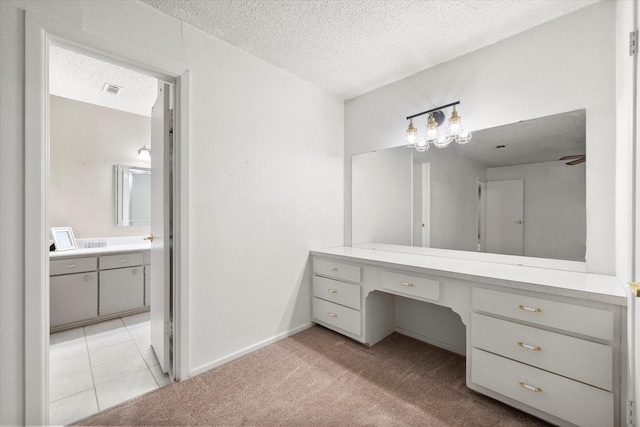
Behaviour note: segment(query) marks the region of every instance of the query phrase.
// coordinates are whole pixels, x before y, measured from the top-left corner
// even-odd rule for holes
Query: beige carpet
[[[78,425],[115,425],[324,426],[539,426],[547,423],[467,389],[465,385],[465,358],[411,338],[395,333],[373,347],[369,348],[319,326],[315,327],[185,381],[159,389],[80,421]]]

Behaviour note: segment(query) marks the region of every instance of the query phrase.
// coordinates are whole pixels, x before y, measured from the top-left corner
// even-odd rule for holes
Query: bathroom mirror
[[[115,214],[117,226],[137,226],[150,225],[151,172],[149,168],[138,167],[123,165],[115,165],[114,170],[115,178],[114,182],[115,186]]]
[[[352,244],[388,244],[504,254],[585,262],[586,237],[586,110],[577,110],[473,132],[471,143],[463,145],[453,143],[442,149],[433,147],[422,153],[403,146],[352,156]]]

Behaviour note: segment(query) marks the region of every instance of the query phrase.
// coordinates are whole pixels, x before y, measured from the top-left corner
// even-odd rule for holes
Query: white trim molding
[[[177,272],[174,285],[174,320],[178,326],[176,336],[176,378],[189,374],[188,318],[189,234],[188,220],[189,168],[188,142],[189,132],[189,75],[187,66],[116,41],[102,38],[78,29],[72,28],[26,10],[25,19],[25,252],[25,392],[25,424],[30,425],[44,425],[48,423],[48,396],[49,300],[48,280],[49,272],[48,235],[48,190],[49,164],[48,45],[54,43],[137,70],[163,80],[176,82],[176,125],[174,154],[176,158],[175,182],[180,183],[174,190],[174,207],[178,220],[178,229],[174,231],[174,265]]]

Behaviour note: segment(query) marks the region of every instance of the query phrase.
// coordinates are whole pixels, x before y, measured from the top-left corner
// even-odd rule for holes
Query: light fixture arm
[[[413,118],[421,116],[425,114],[429,113],[446,108],[460,104],[460,100],[452,103],[441,106],[422,112],[407,117],[406,119],[409,120]]]

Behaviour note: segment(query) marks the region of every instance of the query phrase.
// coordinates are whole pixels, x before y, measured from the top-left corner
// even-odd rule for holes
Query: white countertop
[[[442,276],[501,286],[547,293],[624,306],[627,306],[627,295],[622,284],[613,276],[531,266],[427,255],[419,253],[407,253],[360,247],[337,247],[327,249],[310,251],[312,255],[334,258],[348,258],[362,263],[398,269],[407,269]]]
[[[78,247],[77,249],[62,251],[57,251],[49,252],[51,258],[63,258],[75,256],[81,256],[98,255],[116,253],[151,250],[151,242],[143,239],[146,236],[126,236],[124,237],[89,238],[81,239],[76,239]],[[98,242],[105,243],[107,246],[97,247],[91,247],[87,248],[83,247],[86,242]]]

